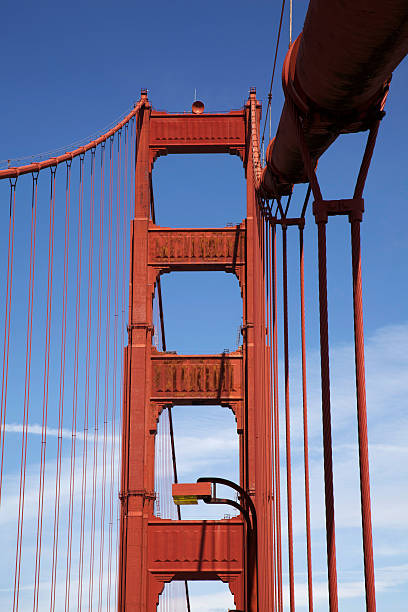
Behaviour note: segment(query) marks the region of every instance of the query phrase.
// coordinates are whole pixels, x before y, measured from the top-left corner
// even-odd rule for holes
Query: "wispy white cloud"
[[[23,425],[20,423],[6,423],[4,427],[5,434],[23,434]],[[28,435],[41,436],[42,434],[42,425],[34,423],[27,425],[26,430]],[[59,430],[55,428],[47,427],[46,432],[47,437],[57,438],[60,435]],[[73,435],[71,430],[64,428],[61,431],[61,437],[64,439],[72,439]],[[84,441],[85,435],[84,430],[78,430],[75,435],[76,439],[80,441]],[[87,434],[88,443],[94,440],[95,436],[94,430],[90,430]],[[98,440],[103,442],[103,426],[99,429],[98,436]],[[112,435],[109,428],[107,435],[107,439],[110,443],[112,439]],[[121,439],[117,434],[115,437],[117,443]]]
[[[401,588],[408,591],[408,568],[403,562],[406,557],[408,529],[407,511],[408,503],[408,356],[408,324],[382,328],[366,340],[367,396],[369,427],[369,444],[377,590],[386,596]],[[353,346],[344,345],[333,348],[331,356],[334,466],[338,558],[340,559],[339,597],[360,606],[365,591],[361,565],[354,571],[357,557],[361,556],[361,527],[356,426]],[[219,474],[236,473],[238,464],[238,438],[231,413],[220,409],[220,418],[214,422],[212,413],[197,410],[185,424],[178,422],[176,429],[176,452],[179,472],[184,480],[191,480],[204,473]],[[320,387],[320,366],[317,352],[308,356],[309,394],[310,467],[314,566],[315,573],[314,590],[317,605],[327,608],[327,585],[320,575],[325,566],[323,473],[322,460]],[[304,576],[304,512],[302,419],[299,382],[299,363],[295,356],[291,363],[291,398],[295,549],[295,561],[299,571],[296,589],[297,606],[306,606],[307,591]],[[3,530],[15,521],[18,508],[18,473],[8,471],[5,475],[5,493],[0,518]],[[197,595],[194,601],[194,610],[225,610],[231,603],[225,593],[214,585],[214,591]],[[38,465],[30,465],[26,493],[26,517],[28,524],[35,522],[38,500]],[[45,510],[50,519],[54,506],[55,482],[55,462],[50,461],[46,473]],[[61,495],[61,506],[66,509],[69,492],[69,458],[64,455]],[[5,427],[8,436],[22,433],[22,424],[10,423]],[[88,504],[92,479],[92,454],[88,455]],[[42,427],[38,424],[29,424],[28,435],[40,436]],[[282,485],[283,517],[285,512],[285,470],[282,466]],[[76,478],[79,483],[82,478],[82,459],[78,456]],[[224,514],[230,510],[205,506],[205,512]],[[55,439],[59,430],[48,427],[47,435]],[[62,433],[64,440],[71,440],[71,431],[65,428]],[[76,435],[82,449],[83,435],[82,431]],[[93,443],[93,431],[88,433],[88,442]],[[32,546],[32,537],[27,532],[27,543]],[[285,430],[281,427],[282,443]],[[116,435],[116,453],[119,446]]]

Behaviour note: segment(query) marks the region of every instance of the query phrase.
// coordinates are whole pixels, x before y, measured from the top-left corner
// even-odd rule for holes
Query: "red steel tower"
[[[165,583],[174,580],[221,580],[227,583],[234,596],[237,610],[272,610],[272,525],[271,432],[270,399],[267,395],[266,341],[263,248],[260,214],[256,199],[254,170],[251,149],[251,129],[259,129],[261,106],[256,104],[256,125],[250,111],[250,100],[256,100],[256,90],[251,90],[250,99],[243,109],[226,113],[193,113],[173,114],[152,110],[144,90],[141,97],[146,101],[138,118],[135,181],[135,209],[131,227],[128,345],[125,349],[124,397],[119,594],[119,610],[129,612],[155,611]],[[154,516],[154,474],[155,438],[159,416],[163,410],[177,404],[221,405],[229,407],[235,415],[239,440],[240,484],[251,497],[258,511],[258,551],[255,560],[248,550],[245,520],[240,516],[229,519],[208,521],[162,519]],[[224,271],[238,276],[243,302],[243,345],[235,353],[181,356],[159,351],[152,345],[152,305],[156,282],[160,274],[179,271]],[[156,157],[176,153],[226,153],[239,156],[243,163],[247,184],[247,216],[238,226],[225,228],[173,229],[156,226],[151,219],[152,169]]]

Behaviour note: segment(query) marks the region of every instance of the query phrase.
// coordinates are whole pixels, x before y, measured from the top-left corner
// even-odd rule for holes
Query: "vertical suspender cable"
[[[274,424],[275,458],[275,468],[276,474],[275,478],[276,512],[276,528],[277,550],[278,584],[278,600],[279,612],[283,612],[282,574],[281,528],[280,471],[279,407],[278,376],[278,349],[277,326],[277,277],[276,244],[276,224],[273,222],[272,231],[272,255],[273,305],[273,361],[274,383]]]
[[[88,280],[87,303],[87,331],[85,367],[84,417],[83,438],[82,475],[81,500],[80,537],[79,550],[78,586],[77,593],[77,609],[79,612],[82,608],[83,578],[83,564],[85,541],[86,503],[87,479],[87,461],[88,439],[89,411],[90,362],[92,319],[92,296],[93,274],[93,244],[94,240],[93,236],[94,214],[94,186],[95,164],[95,149],[91,150],[91,163],[90,167],[91,177],[89,238],[88,261]]]
[[[287,276],[287,226],[282,224],[282,244],[283,266],[283,299],[284,333],[284,352],[285,374],[285,411],[286,433],[286,460],[287,482],[287,509],[288,531],[289,574],[290,602],[290,610],[293,612],[295,608],[294,587],[293,539],[292,508],[291,460],[290,423],[290,405],[289,382],[289,354],[288,331],[288,299]]]
[[[0,427],[1,458],[0,465],[0,505],[1,503],[2,482],[4,458],[5,432],[5,424],[7,404],[8,372],[9,359],[10,337],[11,307],[12,286],[13,274],[14,236],[15,206],[15,196],[17,179],[14,180],[10,179],[10,194],[9,217],[8,242],[7,271],[6,298],[4,334],[3,354],[2,377]],[[37,196],[37,180],[35,180],[35,186],[33,185],[33,198],[35,193],[35,204]]]
[[[270,418],[269,425],[271,433],[271,471],[272,493],[272,551],[273,572],[272,576],[273,582],[273,602],[274,610],[278,610],[277,579],[278,574],[277,567],[276,530],[276,473],[275,466],[274,411],[274,399],[273,394],[274,390],[273,383],[273,322],[272,313],[273,305],[272,282],[272,236],[270,219],[268,219],[266,228],[268,235],[268,312],[269,348],[269,376],[270,398]]]
[[[322,417],[324,465],[325,500],[326,533],[328,578],[330,612],[337,612],[338,608],[337,577],[335,536],[333,470],[331,420],[330,381],[328,322],[327,281],[326,240],[326,231],[327,215],[316,215],[315,219],[318,227],[318,260],[319,294],[320,349],[321,369]],[[299,144],[306,173],[309,179],[311,189],[316,204],[321,203],[323,200],[320,188],[309,152],[306,145],[302,128],[294,102],[287,97],[287,104],[295,125]]]
[[[70,208],[71,170],[71,160],[66,162],[66,187],[64,247],[64,262],[62,308],[62,313],[60,367],[59,398],[56,472],[54,515],[53,538],[53,548],[51,578],[51,583],[50,612],[55,612],[56,594],[56,585],[59,531],[60,498],[61,484],[62,439],[64,407],[65,389],[66,338],[67,320],[68,271],[69,257],[69,230]]]
[[[106,320],[105,382],[104,407],[103,455],[101,494],[100,542],[99,561],[99,581],[98,604],[98,612],[102,610],[103,598],[104,548],[105,508],[106,478],[107,429],[108,423],[109,399],[109,383],[110,361],[110,310],[111,288],[111,275],[112,241],[113,187],[113,137],[110,140],[110,164],[109,187],[108,237],[108,257],[107,280],[107,297]]]
[[[264,433],[263,438],[263,453],[264,457],[263,466],[265,521],[265,553],[266,569],[269,577],[272,575],[272,570],[270,550],[270,506],[271,502],[270,495],[269,470],[270,460],[270,450],[268,443],[270,436],[268,429],[268,412],[269,404],[268,400],[267,375],[267,366],[266,361],[267,357],[266,344],[266,316],[265,312],[266,290],[265,280],[266,274],[266,238],[264,221],[260,211],[260,207],[257,205],[259,229],[261,238],[261,256],[260,277],[259,283],[260,285],[262,324],[261,330],[262,330],[261,342],[262,352],[262,387],[263,395],[262,399],[263,425],[262,425]],[[268,609],[272,609],[271,592],[269,586],[266,590],[266,602]]]
[[[322,415],[323,431],[324,465],[325,498],[328,578],[330,612],[337,612],[338,608],[337,580],[335,534],[334,503],[331,421],[330,384],[329,350],[328,327],[327,280],[326,245],[326,222],[321,220],[318,224],[318,251],[319,287],[320,336],[321,377],[322,395]]]
[[[36,225],[36,219],[38,176],[33,175],[32,210],[31,225],[30,256],[29,288],[27,322],[26,347],[25,376],[25,386],[23,416],[22,451],[21,456],[18,523],[13,601],[13,611],[18,610],[20,581],[22,530],[23,526],[24,500],[26,465],[27,445],[28,416],[30,393],[31,357],[32,335],[33,301]],[[15,194],[16,182],[9,181],[11,185],[10,200],[9,250],[8,266],[10,281],[8,285],[9,293],[7,293],[8,317],[7,355],[5,397],[6,400],[7,395],[8,355],[9,347],[10,325],[11,292],[12,284],[12,273],[14,238]],[[3,416],[5,417],[5,403]]]
[[[270,366],[271,362],[271,324],[270,275],[270,245],[268,220],[263,215],[263,226],[265,247],[264,252],[264,263],[265,309],[267,335],[265,345],[265,358],[266,412],[266,418],[265,422],[268,442],[267,451],[266,473],[268,492],[268,541],[270,545],[270,550],[268,551],[269,573],[272,582],[271,597],[271,609],[276,610],[276,605],[275,582],[273,578],[275,570],[274,541],[274,531],[273,527],[274,515],[273,507],[274,505],[274,493],[272,468],[273,462],[272,426],[271,413],[272,388],[271,385],[272,379]]]
[[[303,414],[304,455],[305,500],[306,526],[307,554],[308,582],[308,598],[309,612],[313,612],[312,568],[311,549],[310,507],[309,474],[308,439],[307,393],[306,364],[305,316],[304,274],[304,269],[303,226],[299,225],[299,246],[300,280],[300,296],[301,318],[301,342],[302,364],[302,392]]]
[[[368,612],[375,612],[376,608],[371,513],[369,467],[367,427],[367,418],[365,376],[364,337],[362,292],[360,226],[361,219],[355,215],[349,217],[351,228],[352,265],[353,287],[354,335],[355,339],[355,360],[357,403],[360,481],[363,542],[365,577],[366,607]],[[372,127],[369,134],[363,158],[354,193],[354,198],[361,198],[378,133],[380,121],[378,120]]]
[[[121,289],[120,344],[119,354],[120,364],[120,390],[121,388],[119,407],[118,432],[119,437],[118,450],[118,457],[116,477],[116,488],[120,493],[121,481],[122,436],[121,438],[123,419],[124,376],[124,355],[123,350],[125,343],[125,276],[126,272],[125,263],[125,257],[126,237],[128,229],[126,221],[127,213],[128,191],[128,176],[129,148],[128,143],[131,136],[131,128],[132,122],[125,125],[125,153],[123,203],[122,248],[122,260],[121,265],[122,285]],[[116,579],[114,583],[114,607],[118,608],[118,587],[119,581],[117,576],[118,572],[118,552],[120,548],[119,535],[120,507],[118,501],[116,502],[115,523],[115,539],[113,551],[116,551],[114,562],[114,575]]]
[[[117,199],[115,261],[115,279],[114,283],[115,301],[114,323],[113,370],[113,381],[112,390],[113,394],[112,405],[110,469],[109,513],[108,534],[108,565],[107,572],[108,576],[107,581],[107,610],[110,612],[111,600],[112,550],[113,542],[113,527],[115,464],[116,436],[116,416],[117,394],[117,371],[118,349],[119,313],[119,274],[120,252],[121,216],[121,175],[122,169],[121,165],[122,155],[122,135],[121,130],[118,133],[117,168]]]
[[[76,451],[77,416],[78,398],[78,384],[80,321],[81,289],[82,253],[82,227],[83,205],[83,175],[84,155],[82,154],[79,161],[79,187],[78,210],[77,259],[76,302],[75,331],[74,351],[73,386],[73,400],[72,421],[71,444],[70,469],[70,480],[69,503],[68,517],[67,540],[66,575],[64,608],[65,612],[69,612],[70,602],[70,593],[72,550],[73,519],[74,509],[75,475]]]
[[[130,154],[131,165],[134,158],[133,151],[133,136],[134,118],[130,123],[126,125],[125,132],[125,175],[124,186],[123,227],[122,269],[122,290],[121,347],[123,348],[125,344],[125,328],[126,319],[125,315],[126,309],[126,285],[125,281],[126,277],[126,248],[127,242],[126,237],[129,232],[128,209],[131,205],[132,177],[134,172],[130,172],[130,177],[129,194],[128,193],[128,176],[129,156]],[[122,349],[121,358],[120,378],[122,387],[119,420],[119,432],[123,431],[124,378],[124,355]],[[119,563],[120,546],[118,546],[119,540],[120,512],[119,503],[117,504],[116,523],[116,531],[115,535],[117,544],[116,547],[117,552],[115,562],[118,569]],[[121,442],[118,449],[118,468],[117,475],[119,488],[121,485],[122,449]],[[115,593],[115,604],[118,605],[119,593],[119,581],[117,578]],[[130,148],[128,144],[130,138]],[[129,195],[129,204],[127,199]]]
[[[367,427],[364,345],[361,264],[360,220],[352,218],[351,225],[352,262],[353,286],[354,322],[355,346],[355,359],[358,427],[359,451],[360,485],[363,539],[365,578],[366,604],[367,612],[375,612],[376,608],[373,552],[370,493]]]
[[[48,409],[49,377],[51,332],[52,296],[53,274],[54,233],[55,203],[55,184],[56,166],[51,168],[51,186],[50,209],[49,232],[48,263],[47,298],[46,330],[45,347],[45,359],[44,368],[43,391],[42,426],[40,471],[39,496],[38,501],[37,524],[36,553],[34,588],[33,612],[37,612],[38,608],[38,603],[40,580],[40,571],[42,540],[43,514],[45,474]]]
[[[89,611],[92,612],[93,600],[94,556],[95,552],[96,505],[97,499],[97,489],[99,426],[100,388],[101,342],[102,290],[103,248],[103,228],[104,206],[104,174],[105,144],[102,142],[101,151],[100,202],[99,217],[98,284],[97,320],[96,337],[96,355],[95,378],[94,422],[93,458],[92,487],[91,516],[91,533],[90,552],[89,575],[88,603]]]

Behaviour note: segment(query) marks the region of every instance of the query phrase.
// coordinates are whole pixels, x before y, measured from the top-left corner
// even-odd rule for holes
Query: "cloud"
[[[23,433],[23,425],[18,423],[6,423],[4,427],[4,431],[9,434],[16,433]],[[42,436],[42,426],[36,423],[27,425],[27,431],[28,435],[33,435]],[[46,430],[47,437],[57,438],[59,435],[59,431],[55,428],[47,427]],[[61,437],[64,439],[72,439],[72,431],[68,429],[64,428],[61,431]],[[76,433],[76,440],[83,441],[85,436],[84,431],[78,430]],[[103,443],[103,426],[99,428],[98,439],[100,443]],[[87,437],[88,443],[94,440],[95,435],[92,431],[88,431]],[[112,434],[108,430],[107,439],[110,443],[112,439]],[[116,435],[115,438],[117,444],[120,440],[120,436]]]
[[[408,583],[408,565],[405,564],[397,566],[390,566],[384,567],[376,571],[376,589],[377,595],[388,592],[391,590]],[[349,573],[348,580],[339,581],[338,586],[338,594],[339,600],[363,599],[365,595],[365,585],[363,580],[357,580],[353,574]],[[313,585],[313,603],[321,609],[327,609],[328,599],[328,590],[327,581],[318,580],[314,580]],[[295,578],[295,599],[296,607],[304,608],[308,608],[308,587],[307,582],[301,582]],[[289,590],[286,585],[283,592],[285,605],[289,607]]]
[[[387,598],[401,587],[406,590],[408,581],[408,568],[403,562],[406,557],[408,490],[408,351],[408,324],[384,327],[366,339],[367,402],[368,410],[370,468],[377,592]],[[339,597],[359,606],[364,596],[364,584],[361,557],[361,527],[353,345],[333,346],[331,354],[333,433],[336,531],[339,569]],[[176,454],[180,480],[192,480],[205,472],[216,475],[238,475],[238,440],[233,415],[228,411],[184,407],[183,419],[177,419],[178,406],[174,411],[176,438]],[[308,386],[312,538],[312,555],[314,566],[314,592],[317,605],[327,608],[327,586],[325,579],[325,553],[320,381],[320,366],[318,352],[308,354]],[[297,607],[305,606],[307,602],[307,587],[305,579],[305,560],[302,408],[300,390],[300,362],[295,355],[291,361],[291,407],[293,511],[294,515],[296,585]],[[16,521],[18,506],[18,474],[7,471],[0,520],[2,529]],[[225,610],[229,604],[225,599],[228,595],[214,584],[210,591],[194,596],[194,610]],[[30,464],[27,481],[26,502],[27,525],[35,525],[38,497],[38,465]],[[285,505],[286,491],[284,456],[284,405],[281,401],[282,519],[284,543],[284,572],[287,568]],[[55,477],[55,461],[49,460],[46,473],[45,514],[51,519],[54,505]],[[63,456],[61,505],[66,511],[69,492],[69,457]],[[87,507],[90,507],[93,434],[90,430],[88,437],[88,488]],[[77,437],[81,451],[77,459],[76,481],[79,487],[82,477],[83,432],[78,432]],[[201,506],[195,509],[195,519],[206,513],[230,513],[228,509]],[[6,425],[6,435],[22,434],[22,424],[10,423]],[[29,436],[41,436],[41,425],[30,423],[28,430]],[[55,440],[59,430],[49,427],[46,434]],[[63,429],[62,438],[71,441],[71,430]],[[27,545],[32,546],[32,536],[27,532]],[[184,510],[185,516],[191,518],[190,509]],[[169,446],[163,438],[164,447],[169,453]],[[101,475],[98,471],[98,489],[101,484]],[[117,456],[119,435],[115,439]],[[99,431],[99,443],[104,439]],[[161,478],[170,476],[168,470]]]
[[[188,466],[188,468],[184,467],[185,472],[187,469],[192,472],[202,468],[210,469],[214,466],[219,466],[222,464],[238,458],[238,436],[226,437],[224,430],[209,436],[196,437],[189,435],[182,435],[176,438],[177,450],[177,457],[180,465]]]

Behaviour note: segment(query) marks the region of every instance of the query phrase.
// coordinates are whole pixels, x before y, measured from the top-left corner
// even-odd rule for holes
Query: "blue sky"
[[[124,2],[14,3],[7,0],[3,4],[0,42],[2,61],[2,95],[0,99],[0,159],[11,159],[63,147],[105,128],[126,112],[139,97],[141,87],[147,87],[154,108],[178,111],[189,110],[195,90],[210,111],[242,107],[250,86],[257,86],[258,98],[266,105],[281,3],[210,1],[199,6],[185,1],[146,3]],[[365,192],[366,209],[362,230],[368,409],[378,610],[404,611],[408,594],[407,458],[408,334],[406,263],[408,256],[406,195],[408,191],[406,167],[406,87],[408,68],[406,59],[395,72]],[[337,540],[341,609],[363,610],[363,581],[359,524],[352,341],[351,280],[348,221],[332,218],[328,227],[330,334],[332,345],[333,406]],[[219,226],[240,221],[245,214],[245,182],[239,158],[216,156],[188,158],[182,156],[158,159],[153,173],[158,224],[170,226]],[[162,278],[168,348],[183,353],[208,353],[236,348],[242,306],[236,279],[222,273],[194,274],[181,273]],[[309,213],[305,237],[312,499],[313,557],[317,610],[327,610],[322,479],[315,225]],[[206,472],[234,477],[237,470],[233,417],[227,410],[175,408],[174,413],[180,480],[192,480]],[[301,432],[300,428],[297,255],[295,235],[288,235],[291,254],[289,262],[291,376],[293,426],[295,561],[298,609],[305,605],[305,570]],[[8,411],[6,482],[10,503],[2,506],[0,526],[5,538],[0,595],[1,609],[8,609],[16,529],[15,517],[22,416],[22,400],[18,380],[22,358],[15,355]],[[320,161],[318,171],[323,193],[328,198],[350,196],[366,136],[357,134],[342,137]],[[211,589],[197,585],[193,611],[224,610],[232,603],[222,584]],[[38,479],[40,406],[32,402],[28,491],[33,493]],[[272,135],[277,128],[282,102],[280,71],[288,42],[288,18],[286,13],[272,102]],[[27,208],[20,205],[17,243],[16,278],[24,278],[26,267]],[[47,220],[43,209],[39,214],[38,296],[46,283]],[[25,316],[25,290],[16,279],[14,333],[23,350],[25,325],[19,326],[19,316]],[[50,429],[49,464],[46,481],[51,505],[55,475],[55,436]],[[2,240],[0,249],[3,263],[8,200],[6,186],[0,186]],[[27,511],[26,559],[34,547],[35,512]],[[307,3],[294,1],[294,35],[301,30]],[[63,241],[63,200],[57,202],[56,237]],[[24,593],[32,589],[33,569],[27,560],[23,569]],[[42,362],[34,363],[34,387],[41,399]],[[50,427],[56,429],[57,391],[52,389]],[[56,291],[61,285],[62,253],[56,254]],[[0,277],[2,326],[4,319],[4,263]],[[70,423],[66,423],[67,441],[62,462],[69,462]],[[43,310],[39,308],[38,346],[42,341]],[[48,561],[44,561],[43,593],[47,592]],[[304,186],[295,190],[294,205],[302,201]],[[22,598],[21,611],[32,609],[31,598]],[[19,186],[26,204],[30,187]],[[67,506],[66,481],[62,503],[65,513]],[[53,320],[57,329],[59,310],[56,306]],[[45,199],[48,187],[44,184],[42,194]],[[200,517],[209,510],[199,507]]]

